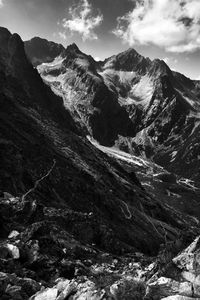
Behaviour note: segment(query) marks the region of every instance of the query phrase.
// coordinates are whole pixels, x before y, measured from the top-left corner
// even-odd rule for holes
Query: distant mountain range
[[[32,63],[43,60],[43,64],[38,65],[38,70],[45,83],[49,85],[54,93],[62,97],[65,105],[75,121],[96,140],[102,145],[111,146],[115,145],[128,152],[146,157],[160,164],[169,170],[199,181],[200,171],[200,143],[199,139],[200,133],[200,82],[192,80],[177,72],[171,71],[164,61],[157,59],[152,61],[140,55],[132,48],[124,52],[106,59],[102,62],[97,62],[91,57],[81,52],[74,43],[65,49],[53,43],[55,49],[59,49],[59,54],[55,51],[51,62],[47,62],[52,43],[36,38],[25,43],[26,52]],[[42,46],[42,58],[38,53]]]

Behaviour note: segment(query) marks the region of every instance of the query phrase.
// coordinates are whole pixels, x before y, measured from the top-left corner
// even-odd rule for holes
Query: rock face
[[[37,67],[44,81],[50,84],[53,91],[57,94],[63,97],[65,107],[71,112],[71,114],[76,121],[81,124],[82,128],[86,133],[91,135],[101,143],[109,146],[113,145],[119,134],[125,136],[133,135],[134,127],[125,108],[121,107],[117,96],[104,81],[99,71],[100,65],[91,57],[81,52],[75,44],[71,44],[62,54],[61,57],[55,59],[51,67],[47,63]]]
[[[199,134],[200,126],[199,117],[200,107],[199,102],[200,86],[198,81],[193,81],[179,73],[171,71],[164,61],[157,59],[152,61],[139,55],[133,48],[107,59],[103,62],[95,62],[92,57],[82,53],[74,43],[63,51],[61,57],[56,58],[54,62],[41,65],[37,68],[45,82],[50,85],[53,91],[63,97],[65,106],[86,131],[103,145],[109,146],[114,145],[131,153],[135,153],[150,158],[170,170],[186,177],[199,178]]]
[[[168,268],[166,265],[164,272],[162,269],[162,277],[159,277],[159,272],[152,277],[147,284],[148,285],[146,295],[146,299],[172,299],[176,300],[181,299],[200,299],[200,261],[199,257],[200,253],[200,241],[199,243],[200,237],[197,237],[188,247],[177,256],[171,260],[171,265],[169,262]]]
[[[64,51],[64,47],[60,44],[55,43],[39,37],[35,37],[30,40],[24,42],[25,50],[26,53],[28,57],[32,63],[35,67],[40,64],[46,62],[50,62],[52,61]]]

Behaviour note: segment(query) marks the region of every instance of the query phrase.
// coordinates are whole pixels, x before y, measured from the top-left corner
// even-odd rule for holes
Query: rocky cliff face
[[[147,286],[145,299],[147,299],[180,300],[200,299],[200,292],[199,269],[199,235],[190,245],[176,256],[170,258],[169,252],[165,249],[160,255],[157,263],[163,266],[147,281]]]
[[[50,84],[53,91],[57,94],[63,97],[65,106],[71,113],[74,119],[78,121],[87,132],[102,143],[111,146],[117,138],[118,134],[126,136],[131,134],[134,129],[128,114],[125,109],[121,107],[115,94],[105,83],[98,71],[99,64],[95,62],[93,58],[82,53],[74,43],[68,47],[62,54],[62,56],[58,58],[51,64],[44,64],[38,67],[38,69],[44,81]]]

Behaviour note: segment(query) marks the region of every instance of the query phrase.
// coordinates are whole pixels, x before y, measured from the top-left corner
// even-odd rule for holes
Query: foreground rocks
[[[151,258],[137,252],[119,256],[113,255],[100,250],[91,245],[80,243],[71,232],[67,231],[65,227],[60,227],[60,220],[61,216],[57,210],[44,207],[35,201],[26,203],[22,203],[21,199],[9,196],[12,201],[2,200],[0,212],[5,212],[4,221],[9,211],[9,219],[6,224],[9,229],[8,237],[0,241],[0,299],[19,300],[62,300],[66,299],[77,300],[89,299],[94,300],[132,300],[159,300],[163,299],[180,300],[200,299],[200,282],[199,278],[200,262],[199,258],[200,248],[200,237],[198,237],[178,255],[173,254],[179,250],[173,245],[166,245],[157,257]],[[82,217],[81,214],[70,213],[67,217],[69,222],[71,217],[75,222]],[[39,219],[31,222],[36,211]],[[49,217],[53,215],[54,221]],[[24,220],[25,210],[27,215]],[[27,214],[27,204],[29,209]]]
[[[81,300],[88,300],[86,299],[94,300],[101,300],[112,299],[116,300],[125,299],[123,300],[133,299],[138,300],[143,299],[145,292],[145,288],[144,284],[135,281],[131,278],[119,281],[110,286],[109,285],[104,288],[98,287],[94,282],[90,280],[84,281],[73,281],[69,282],[65,281],[63,283],[62,279],[52,288],[43,290],[37,293],[29,299],[32,300],[43,300],[47,299],[54,300],[62,300],[66,299]]]
[[[158,271],[147,283],[147,289],[146,298],[149,299],[159,300],[160,299],[176,300],[181,299],[185,300],[190,299],[200,299],[200,237],[197,237],[189,246],[171,261],[168,266],[165,266],[165,270],[160,273],[160,275]]]
[[[84,217],[91,220],[92,216],[89,216],[67,210],[62,210],[62,215],[59,210],[45,207],[35,201],[30,201],[23,203],[22,199],[18,198],[6,193],[1,199],[0,204],[0,214],[4,216],[3,220],[8,230],[7,237],[0,240],[0,299],[13,299],[21,300],[32,299],[37,300],[50,299],[65,300],[69,295],[73,299],[109,299],[115,297],[114,299],[126,299],[126,295],[131,294],[133,289],[136,294],[144,294],[145,290],[144,285],[137,282],[144,276],[144,267],[149,264],[149,259],[138,253],[125,257],[118,257],[100,250],[94,246],[78,241],[68,225],[73,221],[74,225]],[[62,217],[64,213],[68,226],[65,227]]]

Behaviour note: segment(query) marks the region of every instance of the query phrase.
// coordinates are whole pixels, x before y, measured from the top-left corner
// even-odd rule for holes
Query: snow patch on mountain
[[[137,84],[133,85],[131,90],[129,94],[130,98],[141,104],[147,107],[152,97],[154,89],[154,87],[153,83],[151,79],[148,75],[144,75],[146,76],[141,77],[140,81]]]
[[[87,136],[87,139],[97,148],[108,155],[127,162],[141,167],[145,167],[152,168],[152,162],[148,161],[148,160],[141,157],[136,156],[132,154],[127,153],[118,149],[119,148],[113,147],[106,147],[101,145],[95,140],[90,136]],[[155,165],[160,171],[164,169],[163,168],[154,163],[154,167]]]
[[[121,83],[129,83],[129,85],[134,78],[135,78],[136,74],[135,72],[131,71],[119,71],[112,69],[107,69],[102,72],[99,72],[99,73],[106,81],[109,77],[111,81],[117,78]]]
[[[70,70],[71,69],[66,69],[64,73],[60,72],[60,69],[62,65],[63,61],[64,60],[60,58],[56,58],[52,63],[45,63],[39,66],[38,70],[45,83],[49,85],[54,93],[57,95],[62,97],[64,101],[65,106],[68,108],[74,104],[73,101],[76,98],[77,94],[73,88],[68,83],[67,79],[70,76],[74,75],[74,71]]]
[[[148,106],[153,94],[154,90],[154,85],[151,79],[148,75],[143,76],[139,76],[136,72],[132,71],[119,71],[109,68],[103,70],[103,72],[99,70],[99,75],[101,75],[103,79],[105,84],[112,90],[117,90],[120,95],[122,85],[123,86],[122,90],[124,94],[125,89],[128,97],[125,97],[119,96],[119,101],[124,105],[140,104],[146,107]]]
[[[52,62],[48,63],[43,63],[37,67],[37,68],[40,74],[40,70],[44,70],[46,66],[49,69],[47,70],[54,69],[59,69],[61,66],[64,60],[65,59],[61,56],[59,56],[55,58]]]
[[[171,159],[172,158],[170,162],[173,162],[175,159],[178,152],[179,151],[173,151],[171,155]]]

